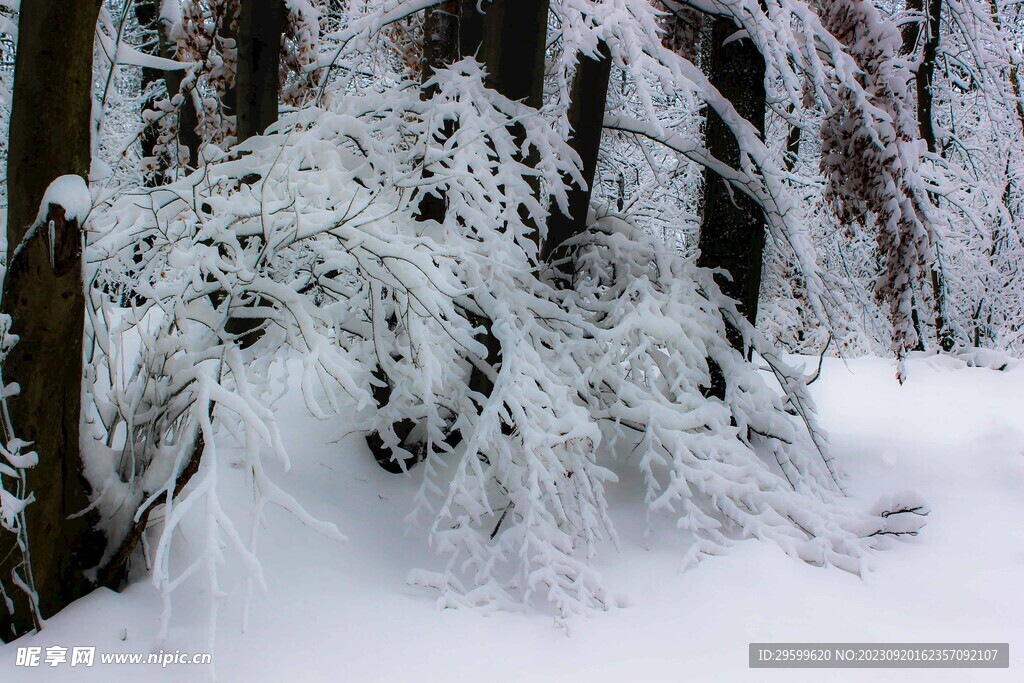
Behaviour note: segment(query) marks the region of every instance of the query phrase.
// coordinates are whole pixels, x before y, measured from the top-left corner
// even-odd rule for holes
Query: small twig
[[[510,501],[504,510],[496,525],[490,535],[490,539],[493,540],[496,536],[503,522],[511,508],[514,507],[514,502]]]
[[[815,382],[820,376],[823,364],[824,357],[833,339],[832,333],[830,332],[826,343],[819,356],[817,369],[814,374],[809,380],[805,382],[805,386],[809,386]]]
[[[149,503],[141,512],[132,528],[110,560],[99,570],[97,580],[98,585],[114,589],[122,582],[125,570],[132,554],[142,538],[147,528],[150,515],[167,497],[160,496]],[[198,470],[202,454],[205,449],[205,440],[201,429],[197,429],[197,436],[187,463],[177,478],[173,491],[170,496],[171,500],[176,499]]]

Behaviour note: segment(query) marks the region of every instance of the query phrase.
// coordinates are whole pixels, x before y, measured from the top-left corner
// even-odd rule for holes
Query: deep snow
[[[271,514],[259,547],[270,592],[253,596],[247,628],[241,632],[245,585],[239,569],[222,585],[230,594],[221,613],[213,658],[220,681],[836,681],[1020,681],[1024,667],[1024,526],[1024,366],[1003,371],[965,367],[961,361],[932,357],[911,359],[905,385],[896,384],[894,363],[882,359],[826,360],[821,379],[811,387],[852,497],[866,507],[883,494],[912,489],[925,498],[932,511],[923,535],[874,556],[874,570],[863,578],[796,562],[771,545],[750,540],[681,574],[682,540],[668,528],[660,529],[644,548],[641,481],[626,478],[609,493],[622,548],[609,548],[596,560],[608,583],[627,605],[587,619],[572,619],[566,635],[546,615],[437,610],[430,592],[404,583],[410,568],[437,565],[422,530],[409,531],[403,521],[416,489],[416,477],[391,476],[377,468],[357,435],[327,443],[345,430],[310,418],[299,401],[281,404],[294,467],[275,479],[321,519],[335,522],[349,538],[345,545],[318,535],[284,512]],[[207,597],[179,593],[168,641],[156,643],[161,603],[154,587],[142,579],[120,595],[100,590],[49,621],[41,633],[0,648],[0,681],[132,681],[201,681],[209,678],[206,668],[193,666],[118,665],[15,667],[16,647],[96,645],[99,652],[206,651]],[[1010,669],[748,670],[748,642],[1010,641]],[[242,471],[232,471],[233,503],[240,510],[248,492]]]

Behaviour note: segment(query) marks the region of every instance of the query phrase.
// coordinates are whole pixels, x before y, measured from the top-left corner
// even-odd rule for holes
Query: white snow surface
[[[388,475],[375,465],[359,435],[346,435],[344,425],[319,422],[306,412],[295,390],[281,403],[279,418],[294,457],[292,470],[273,474],[310,512],[339,526],[349,539],[343,544],[314,533],[288,513],[270,514],[259,548],[270,592],[253,595],[244,631],[245,573],[228,554],[222,576],[226,598],[217,629],[214,657],[217,680],[228,681],[749,681],[1020,681],[1024,664],[1024,420],[1024,367],[1013,365],[1001,371],[940,357],[910,359],[904,386],[896,383],[894,362],[875,358],[825,361],[822,376],[811,388],[837,457],[847,471],[846,489],[865,508],[882,495],[913,488],[927,501],[932,513],[922,535],[874,556],[874,569],[862,579],[837,569],[818,569],[787,557],[774,544],[747,541],[680,574],[683,539],[666,527],[645,542],[640,475],[628,474],[609,494],[622,548],[603,552],[595,562],[624,605],[593,617],[569,619],[568,632],[554,627],[551,616],[436,609],[432,592],[405,584],[409,569],[439,563],[421,531],[409,533],[403,521],[418,487],[418,475]],[[48,621],[43,631],[0,648],[0,679],[5,683],[28,681],[121,682],[210,680],[211,672],[204,666],[105,665],[25,668],[15,666],[16,648],[95,645],[98,653],[206,651],[208,596],[180,591],[167,641],[157,643],[161,606],[159,592],[143,578],[120,593],[98,590]],[[1010,642],[1010,669],[750,670],[747,666],[748,642],[888,642]],[[232,468],[228,457],[223,477],[233,481],[232,498],[221,500],[240,516],[253,492],[243,470]],[[196,592],[206,584],[194,578]]]
[[[86,182],[81,176],[72,174],[58,177],[50,183],[42,198],[34,225],[38,225],[45,220],[50,204],[61,205],[65,210],[66,220],[80,222],[87,217],[92,207],[92,199]]]

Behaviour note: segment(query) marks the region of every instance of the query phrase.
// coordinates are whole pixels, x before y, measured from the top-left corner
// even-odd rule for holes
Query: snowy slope
[[[836,569],[818,569],[789,559],[775,547],[752,540],[680,574],[681,540],[667,529],[655,535],[644,549],[641,482],[624,479],[610,494],[622,549],[607,548],[597,564],[626,606],[588,619],[571,620],[568,635],[543,615],[437,610],[430,592],[404,584],[408,570],[437,563],[422,530],[409,533],[402,521],[416,488],[415,477],[388,475],[376,467],[358,436],[323,445],[345,430],[309,417],[299,402],[282,404],[295,466],[277,480],[315,515],[336,523],[349,538],[345,545],[317,535],[283,512],[272,515],[259,545],[270,592],[253,596],[247,628],[242,632],[245,582],[224,581],[228,596],[220,617],[214,660],[220,681],[857,681],[1016,681],[1024,679],[1024,524],[1024,368],[1003,372],[969,367],[950,359],[918,358],[908,363],[909,381],[899,387],[892,362],[876,359],[826,362],[822,378],[812,386],[823,423],[848,474],[847,489],[866,506],[883,494],[912,489],[923,495],[933,512],[922,536],[876,556],[872,573],[861,579]],[[17,646],[96,645],[99,652],[206,651],[207,597],[179,594],[168,642],[156,643],[161,603],[154,587],[142,580],[120,595],[105,591],[86,597],[49,622],[42,633],[0,648],[0,682],[29,681],[201,681],[210,678],[205,667],[133,665],[27,669],[14,666]],[[748,670],[747,643],[753,641],[879,642],[945,641],[1010,642],[1011,670]],[[238,510],[249,493],[242,471],[230,471]]]

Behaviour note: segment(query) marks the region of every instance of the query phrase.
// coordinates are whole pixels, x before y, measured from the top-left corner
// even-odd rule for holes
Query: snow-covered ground
[[[335,522],[349,538],[345,545],[315,534],[285,512],[271,515],[259,547],[270,592],[253,596],[246,630],[241,629],[246,582],[228,577],[222,585],[229,594],[219,620],[214,658],[220,681],[835,681],[1024,681],[1024,366],[1003,372],[969,367],[950,359],[920,358],[908,363],[908,383],[898,386],[892,362],[878,359],[826,360],[822,378],[812,386],[824,426],[847,473],[848,492],[866,507],[883,494],[910,489],[922,494],[932,511],[923,535],[874,557],[874,570],[862,579],[835,569],[818,569],[793,560],[771,545],[749,540],[680,574],[681,540],[665,529],[643,546],[640,481],[623,480],[611,495],[622,548],[605,550],[597,564],[625,605],[594,617],[570,620],[568,633],[554,626],[550,615],[438,611],[429,591],[405,585],[408,570],[437,563],[422,530],[410,533],[402,522],[416,488],[415,477],[390,476],[376,467],[358,436],[325,445],[340,430],[306,415],[300,403],[282,405],[295,466],[276,480],[319,518]],[[207,596],[178,594],[168,641],[157,643],[161,602],[156,590],[143,580],[120,594],[98,591],[49,621],[41,633],[0,648],[0,681],[132,681],[203,681],[210,675],[202,666],[105,665],[26,668],[15,666],[16,648],[95,645],[98,652],[206,651]],[[1010,669],[748,670],[746,645],[750,642],[1010,642]],[[241,472],[233,472],[238,509],[248,493]]]

